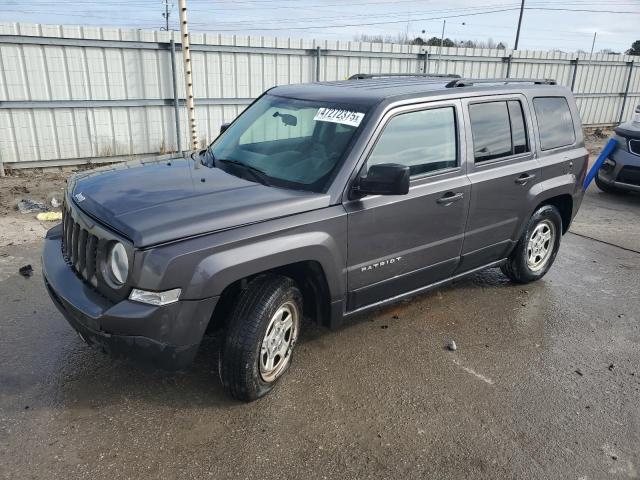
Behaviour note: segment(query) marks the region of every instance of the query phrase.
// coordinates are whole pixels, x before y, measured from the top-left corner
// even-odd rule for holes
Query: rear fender
[[[523,233],[529,220],[538,206],[544,203],[550,199],[562,195],[570,195],[574,201],[574,213],[576,204],[576,196],[580,196],[581,189],[577,178],[572,172],[568,174],[557,176],[538,183],[532,187],[529,193],[528,210],[523,217],[515,239],[517,241]]]

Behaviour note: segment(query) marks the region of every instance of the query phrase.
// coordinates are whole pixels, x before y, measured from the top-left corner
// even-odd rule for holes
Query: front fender
[[[327,209],[323,209],[230,230],[160,246],[137,252],[132,273],[132,285],[145,290],[160,291],[176,288],[182,288],[182,299],[196,300],[220,295],[226,287],[237,280],[268,270],[303,261],[315,261],[321,266],[325,274],[331,299],[341,299],[345,289],[347,232],[346,215],[341,205]]]
[[[201,298],[220,295],[227,286],[236,281],[254,274],[291,264],[306,261],[317,261],[324,271],[332,300],[341,297],[344,292],[344,266],[340,261],[342,249],[327,232],[306,232],[283,236],[279,236],[240,246],[212,254],[199,262],[194,271],[188,289],[185,293],[189,298]]]

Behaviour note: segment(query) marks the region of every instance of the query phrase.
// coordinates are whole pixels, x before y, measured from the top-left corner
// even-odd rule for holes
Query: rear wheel
[[[562,218],[555,206],[545,205],[537,209],[530,219],[525,230],[507,261],[501,268],[504,274],[517,283],[526,283],[540,279],[545,275],[553,263],[560,245],[562,233]]]
[[[595,182],[598,188],[602,191],[606,193],[617,194],[621,194],[626,192],[614,186],[612,186],[606,183],[599,179],[598,175],[596,175],[595,178]]]
[[[245,401],[252,401],[267,394],[290,365],[293,350],[299,334],[302,312],[302,296],[294,281],[287,277],[276,275],[263,275],[252,280],[240,294],[232,313],[220,355],[219,369],[221,380],[226,390],[235,398]]]

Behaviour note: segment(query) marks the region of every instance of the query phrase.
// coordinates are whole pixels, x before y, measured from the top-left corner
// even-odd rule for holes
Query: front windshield
[[[251,106],[210,146],[215,166],[234,174],[253,180],[259,175],[270,185],[321,192],[326,190],[330,179],[341,162],[345,151],[364,117],[364,109],[355,107],[280,97],[266,94]]]

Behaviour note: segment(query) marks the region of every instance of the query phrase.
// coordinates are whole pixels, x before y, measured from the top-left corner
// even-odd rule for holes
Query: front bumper
[[[621,181],[620,180],[621,173],[624,167],[640,168],[640,156],[631,153],[621,148],[617,148],[609,157],[617,163],[614,168],[606,172],[603,168],[598,169],[598,180],[616,189],[640,192],[640,185]],[[625,141],[628,139],[623,139],[620,141]]]
[[[77,276],[64,260],[61,249],[61,229],[55,227],[48,232],[45,242],[42,261],[44,281],[48,292],[57,307],[71,325],[87,343],[97,345],[114,357],[126,357],[167,370],[178,370],[190,364],[195,356],[218,299],[213,297],[202,300],[184,300],[165,306],[153,306],[125,300],[114,303],[103,297]]]

